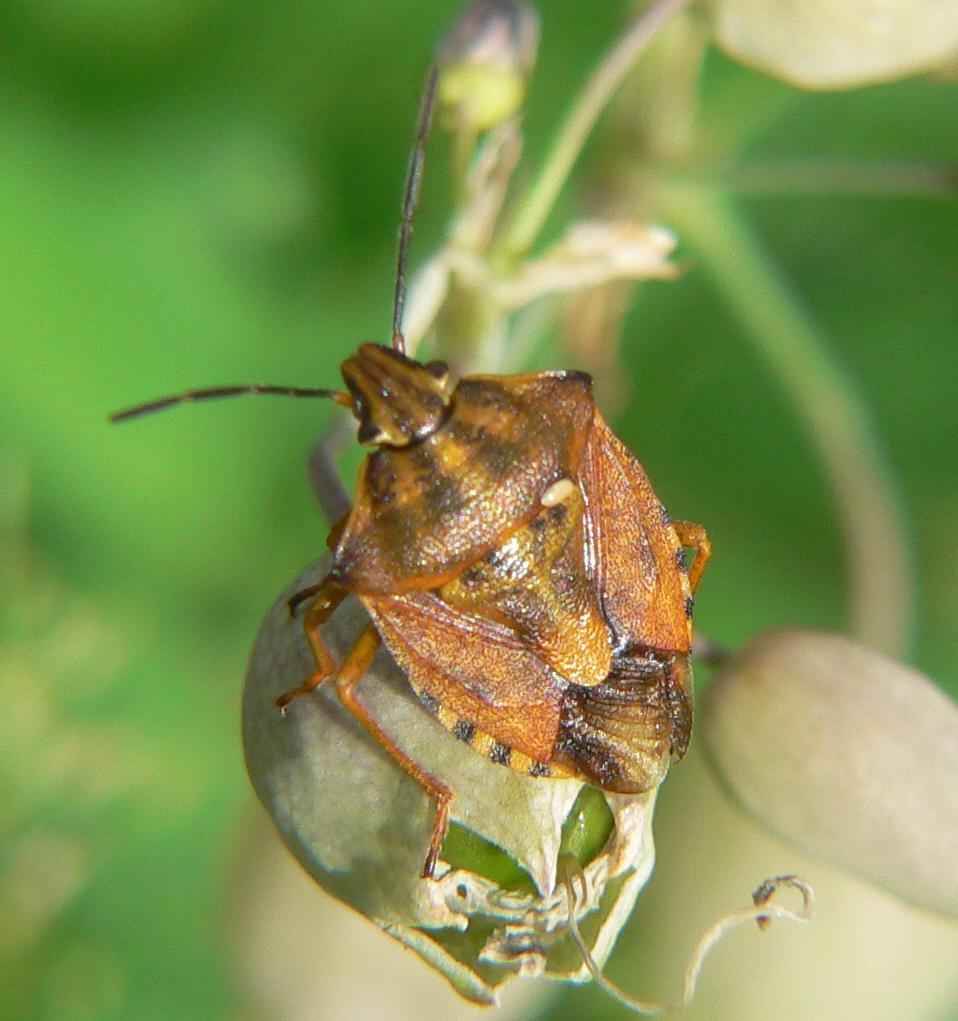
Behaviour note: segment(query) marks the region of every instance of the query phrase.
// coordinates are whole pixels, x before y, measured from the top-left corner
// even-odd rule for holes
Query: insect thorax
[[[575,478],[595,415],[589,377],[574,373],[543,373],[525,376],[479,376],[462,378],[449,399],[449,410],[438,426],[418,441],[398,446],[384,444],[367,458],[360,478],[356,500],[336,549],[334,573],[337,583],[361,593],[384,594],[437,588],[488,553],[509,534],[540,512],[543,492],[563,478]]]

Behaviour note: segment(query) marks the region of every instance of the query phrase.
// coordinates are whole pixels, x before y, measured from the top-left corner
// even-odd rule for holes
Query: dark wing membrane
[[[511,635],[507,629],[446,606],[439,598],[427,593],[411,593],[401,596],[362,598],[384,642],[425,704],[436,706],[484,732],[500,743],[541,762],[550,760],[559,724],[561,689],[550,669]]]
[[[586,502],[584,525],[587,554],[607,621],[614,630],[618,649],[642,646],[660,650],[685,653],[690,650],[691,628],[688,612],[690,593],[687,576],[681,562],[682,547],[641,465],[614,434],[596,410],[594,423],[583,459],[580,479]]]
[[[672,757],[681,758],[687,749],[691,726],[691,691],[687,656],[674,654],[666,656],[615,657],[609,676],[602,684],[591,688],[571,685],[564,691],[560,727],[553,761],[587,777],[604,789],[622,793],[639,793],[655,788],[664,777]]]
[[[543,373],[520,376],[478,376],[461,379],[452,397],[450,417],[440,428],[412,447],[382,448],[368,457],[361,475],[355,504],[335,552],[334,576],[339,584],[358,593],[384,594],[436,588],[482,557],[539,511],[541,494],[556,480],[576,477],[593,420],[594,408],[590,378],[580,373]]]

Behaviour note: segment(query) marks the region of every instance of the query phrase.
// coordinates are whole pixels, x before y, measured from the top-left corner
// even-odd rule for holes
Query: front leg
[[[302,684],[280,695],[275,702],[278,709],[285,714],[287,707],[291,701],[314,690],[335,673],[336,664],[324,641],[320,629],[348,593],[342,588],[327,575],[319,584],[294,595],[288,602],[292,614],[299,604],[309,598],[314,597],[304,617],[303,623],[304,631],[316,661],[316,671]]]
[[[336,690],[342,704],[398,765],[414,778],[437,805],[429,847],[422,873],[425,878],[432,878],[449,822],[449,809],[454,796],[453,791],[402,750],[372,716],[359,699],[356,690],[358,683],[371,664],[381,642],[378,632],[372,624],[367,625],[338,668],[322,637],[321,627],[346,596],[348,592],[327,576],[318,584],[293,595],[289,601],[291,612],[300,603],[315,596],[304,618],[304,630],[316,661],[316,670],[304,683],[280,696],[276,701],[277,706],[284,714],[291,701],[318,688],[321,684],[335,675]]]

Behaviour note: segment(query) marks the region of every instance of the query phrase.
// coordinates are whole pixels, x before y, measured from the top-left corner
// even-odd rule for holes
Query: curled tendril
[[[763,881],[753,894],[753,904],[722,915],[705,930],[690,956],[686,967],[682,997],[676,1002],[661,1002],[636,998],[606,977],[592,955],[581,934],[576,918],[577,900],[575,885],[577,879],[582,887],[583,901],[588,899],[587,881],[579,863],[570,856],[564,856],[560,863],[560,876],[567,896],[569,933],[594,981],[604,992],[632,1012],[645,1016],[657,1016],[680,1012],[689,1006],[694,998],[701,970],[708,955],[730,932],[745,923],[755,921],[763,931],[773,919],[809,925],[814,919],[815,909],[814,889],[804,880],[794,875],[777,876]],[[801,898],[801,906],[796,911],[770,901],[782,889],[796,890]]]

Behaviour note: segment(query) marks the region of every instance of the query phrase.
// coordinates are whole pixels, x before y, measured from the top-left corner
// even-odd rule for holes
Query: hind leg
[[[363,631],[336,673],[336,689],[342,703],[385,751],[411,776],[415,779],[437,805],[428,852],[422,870],[423,878],[432,878],[449,822],[449,809],[454,796],[452,791],[400,748],[389,734],[379,725],[359,699],[356,689],[359,682],[370,666],[381,643],[379,635],[374,626],[370,623]]]

